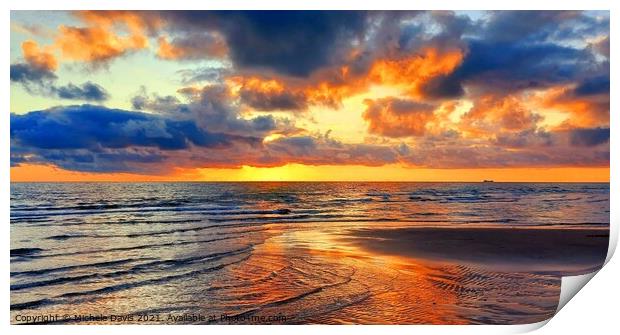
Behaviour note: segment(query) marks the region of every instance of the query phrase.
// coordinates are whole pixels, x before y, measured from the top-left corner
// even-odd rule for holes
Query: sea
[[[604,183],[439,183],[337,182],[257,182],[217,183],[199,182],[195,183],[10,183],[10,290],[12,323],[129,324],[507,324],[538,322],[552,316],[557,306],[562,270],[545,271],[544,267],[503,267],[473,256],[469,259],[458,250],[480,250],[523,263],[518,255],[504,254],[505,246],[515,233],[536,237],[537,232],[582,232],[587,245],[600,245],[604,253],[608,241],[610,184]],[[563,235],[550,234],[549,245],[561,243]],[[432,254],[433,246],[446,250],[454,247],[455,252]],[[527,262],[545,261],[542,252]],[[441,239],[444,231],[449,233],[451,240]],[[433,234],[415,235],[432,230]]]

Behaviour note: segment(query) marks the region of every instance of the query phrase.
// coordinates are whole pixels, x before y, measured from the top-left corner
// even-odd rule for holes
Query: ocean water
[[[24,316],[49,315],[71,316],[47,321],[62,323],[355,323],[365,324],[416,323],[525,323],[543,320],[553,315],[559,295],[560,275],[594,269],[604,260],[609,223],[609,184],[535,183],[11,183],[11,322],[23,324]],[[108,319],[79,321],[75,315],[100,315]],[[529,243],[542,251],[523,258],[530,248]],[[584,262],[572,261],[586,254]]]

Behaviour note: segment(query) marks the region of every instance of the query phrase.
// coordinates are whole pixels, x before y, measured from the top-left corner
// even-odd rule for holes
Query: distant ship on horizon
[[[491,180],[485,180],[487,179],[483,180],[483,183],[492,183],[495,181]]]

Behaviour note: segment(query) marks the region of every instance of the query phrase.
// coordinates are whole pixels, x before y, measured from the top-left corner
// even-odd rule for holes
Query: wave
[[[252,248],[247,247],[231,251],[214,253],[206,255],[197,256],[180,259],[158,260],[146,263],[136,265],[127,270],[122,270],[109,273],[95,273],[77,276],[63,277],[40,281],[18,284],[12,284],[10,289],[15,291],[30,288],[53,285],[77,282],[83,281],[89,279],[109,279],[131,274],[137,274],[152,270],[154,268],[164,266],[166,271],[167,270],[192,264],[198,261],[212,261],[246,252]]]
[[[44,258],[66,256],[74,256],[83,255],[104,253],[118,251],[125,251],[146,249],[162,247],[187,245],[194,244],[210,243],[213,242],[234,239],[243,238],[243,235],[239,235],[237,236],[233,236],[209,239],[205,240],[191,241],[181,241],[162,243],[150,244],[146,244],[134,246],[103,249],[90,250],[70,252],[62,253],[48,254],[44,254],[36,256],[38,258]]]
[[[45,268],[36,270],[18,271],[14,271],[10,272],[10,276],[35,276],[53,273],[58,272],[74,270],[92,268],[102,268],[110,266],[122,265],[124,264],[146,260],[153,258],[131,258],[127,259],[100,262],[66,266],[51,268]]]
[[[10,251],[10,255],[11,257],[22,256],[31,256],[36,255],[45,250],[38,248],[17,248],[15,249],[11,249]]]
[[[131,282],[108,286],[94,290],[86,291],[71,292],[60,295],[53,298],[46,298],[22,303],[10,304],[10,310],[20,310],[29,309],[46,305],[53,305],[71,303],[67,301],[63,301],[68,298],[83,297],[91,297],[93,296],[97,298],[101,295],[113,293],[115,292],[148,285],[163,284],[175,280],[191,277],[210,272],[219,270],[231,265],[243,262],[252,256],[250,252],[246,256],[240,259],[227,263],[220,264],[206,268],[191,271],[180,274],[166,276],[139,281]]]

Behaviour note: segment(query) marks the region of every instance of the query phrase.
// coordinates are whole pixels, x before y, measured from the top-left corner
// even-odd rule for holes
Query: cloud
[[[31,112],[23,115],[11,114],[11,156],[13,165],[24,163],[53,164],[69,170],[96,172],[133,172],[150,174],[165,173],[175,167],[238,167],[242,165],[265,166],[278,166],[293,162],[308,164],[345,164],[349,162],[355,164],[378,165],[396,161],[396,154],[392,148],[368,145],[347,145],[325,136],[291,136],[264,143],[263,138],[248,134],[242,135],[230,132],[215,132],[203,128],[193,120],[180,120],[158,115],[127,111],[90,105],[78,105]],[[249,120],[247,126],[252,127],[255,134],[261,131],[265,134],[274,128],[274,119],[263,116]]]
[[[281,110],[298,111],[305,111],[310,106],[323,106],[335,109],[340,107],[344,98],[365,92],[374,85],[383,85],[397,87],[403,90],[405,95],[416,99],[435,98],[436,96],[428,92],[429,85],[433,85],[433,80],[447,75],[459,65],[463,57],[461,49],[440,50],[435,48],[428,47],[411,54],[396,58],[380,58],[357,69],[352,65],[347,65],[337,68],[330,67],[319,70],[309,77],[303,80],[284,76],[275,76],[251,74],[237,75],[231,74],[223,80],[230,85],[241,98],[241,102],[250,108],[263,111]]]
[[[20,84],[31,93],[69,99],[103,102],[110,95],[96,83],[58,85],[60,62],[79,62],[95,68],[144,49],[160,60],[182,62],[184,70],[176,72],[183,86],[176,91],[158,95],[141,88],[130,101],[135,111],[125,111],[87,105],[63,107],[12,117],[11,152],[13,165],[23,162],[49,163],[81,171],[137,171],[141,173],[163,173],[175,167],[205,167],[276,166],[290,163],[313,164],[358,164],[376,166],[390,163],[441,168],[476,167],[575,166],[604,166],[609,163],[609,19],[606,13],[562,11],[521,12],[515,11],[486,12],[482,17],[445,11],[433,12],[296,11],[292,12],[244,11],[92,11],[74,13],[83,25],[61,26],[51,46],[41,46],[28,40],[22,47],[24,58],[11,65],[11,83]],[[336,114],[348,97],[359,98],[371,94],[362,113],[369,136],[361,143],[349,143],[296,126],[296,118],[312,119],[313,106],[332,108]]]
[[[477,22],[465,15],[458,15],[449,11],[432,12],[296,11],[288,12],[248,11],[87,11],[75,13],[88,27],[61,27],[60,39],[67,39],[66,47],[61,46],[67,57],[88,62],[102,63],[147,46],[147,37],[157,37],[159,45],[157,53],[160,58],[171,60],[197,60],[214,58],[232,62],[234,75],[262,73],[266,80],[276,79],[286,83],[287,93],[280,96],[268,95],[264,104],[252,99],[256,94],[247,93],[248,101],[262,110],[281,109],[282,104],[291,109],[302,107],[302,94],[306,95],[306,101],[339,107],[342,99],[374,84],[404,87],[411,98],[452,99],[463,97],[467,86],[474,95],[477,91],[511,93],[528,89],[541,89],[573,82],[595,71],[599,62],[593,58],[593,50],[599,50],[595,45],[604,46],[603,32],[608,31],[608,19],[595,18],[579,11],[506,11],[490,12]],[[221,80],[221,73],[211,71],[195,76],[185,76],[185,84],[201,80]],[[584,35],[599,39],[592,48],[574,46]],[[294,79],[306,80],[306,85],[295,84],[289,88]],[[113,29],[125,30],[126,34],[115,33]],[[318,91],[312,98],[311,89]]]
[[[37,43],[27,39],[21,46],[25,62],[21,63],[11,64],[10,69],[10,78],[11,82],[17,82],[22,84],[26,89],[30,89],[31,85],[39,86],[57,79],[57,77],[54,72],[57,68],[58,64],[54,56],[49,52],[40,50]]]
[[[610,53],[610,40],[609,36],[607,36],[592,44],[593,49],[601,55],[604,56],[609,59]]]
[[[174,38],[170,43],[165,36],[158,37],[158,43],[159,47],[157,53],[157,57],[168,60],[194,60],[216,58],[223,58],[227,55],[228,51],[227,45],[223,38],[217,34],[207,33],[193,33],[186,36]]]
[[[95,150],[103,148],[124,148],[134,146],[154,147],[165,150],[175,150],[184,149],[191,145],[205,146],[225,144],[231,138],[216,134],[212,134],[198,128],[190,122],[178,121],[163,119],[157,116],[142,113],[111,109],[103,107],[90,105],[80,105],[28,113],[23,115],[11,114],[11,136],[15,142],[27,146],[43,149],[90,149]]]
[[[457,85],[471,87],[484,92],[495,92],[499,94],[507,94],[527,89],[540,89],[563,83],[568,83],[592,70],[594,62],[590,53],[583,50],[546,43],[531,45],[527,45],[503,42],[494,42],[471,40],[468,44],[466,55],[461,65],[453,72],[443,78],[452,88],[446,97],[453,97],[455,92],[464,92],[463,88],[459,89],[453,87]],[[436,87],[443,88],[442,84]],[[439,91],[436,95],[442,95]]]
[[[423,136],[426,130],[426,124],[434,118],[433,111],[436,106],[411,100],[403,100],[391,97],[374,100],[364,100],[367,108],[363,114],[363,118],[368,122],[368,131],[371,133],[391,137]]]
[[[285,86],[282,82],[275,80],[264,80],[257,78],[249,78],[235,77],[230,80],[239,87],[236,93],[239,96],[241,103],[253,109],[261,111],[283,110],[302,111],[308,108],[309,99],[303,91],[290,88]]]
[[[71,83],[63,86],[59,86],[55,84],[57,77],[54,73],[46,70],[42,70],[25,63],[18,63],[10,65],[10,80],[14,83],[20,83],[25,90],[31,94],[48,96],[63,99],[101,102],[109,99],[109,94],[104,88],[97,84],[90,82],[84,83],[78,86]]]
[[[113,59],[124,55],[130,52],[146,48],[148,44],[148,39],[144,36],[139,34],[127,36],[123,36],[117,35],[104,27],[82,27],[60,26],[59,29],[60,32],[55,41],[55,45],[60,49],[64,59],[68,60],[85,62],[95,66],[99,66],[105,64]]]
[[[209,129],[213,131],[221,131],[233,134],[246,135],[262,136],[269,132],[278,130],[278,123],[272,115],[262,117],[264,118],[271,119],[269,129],[265,129],[266,122],[263,118],[260,122],[255,119],[245,119],[240,117],[241,112],[235,98],[227,87],[223,85],[207,85],[201,88],[189,87],[181,89],[178,92],[184,95],[190,102],[176,106],[181,108],[187,109],[193,120],[204,129]],[[282,120],[281,124],[285,126],[286,122]]]
[[[10,78],[11,82],[15,82],[22,83],[27,89],[29,84],[34,83],[41,85],[43,84],[43,82],[56,80],[57,76],[51,71],[31,66],[31,64],[23,63],[10,64]]]
[[[188,107],[184,104],[175,96],[170,95],[166,96],[162,96],[155,94],[147,94],[146,87],[142,86],[138,94],[131,98],[131,102],[132,106],[135,110],[156,112],[166,116],[166,114],[178,117],[189,113]]]
[[[430,89],[440,87],[445,90],[448,85],[437,83],[438,78],[442,78],[450,74],[460,65],[463,60],[463,52],[459,49],[454,49],[446,51],[431,47],[424,48],[405,57],[396,59],[380,59],[373,63],[369,75],[371,82],[379,84],[389,84],[399,86],[406,88],[408,95],[418,98],[433,97],[439,97],[443,95],[436,92],[431,92]]]
[[[57,34],[54,39],[54,47],[61,51],[63,61],[78,61],[95,68],[105,66],[114,59],[147,48],[149,44],[147,39],[162,27],[162,23],[156,12],[140,11],[74,11],[73,14],[86,25],[82,27],[74,26],[60,25]]]
[[[543,92],[542,97],[538,103],[545,108],[550,108],[568,113],[569,117],[564,123],[564,127],[581,127],[604,126],[609,125],[610,117],[610,102],[609,79],[608,75],[600,77],[593,77],[576,84],[553,87]]]
[[[53,38],[53,34],[49,30],[38,23],[27,24],[23,24],[18,22],[11,22],[11,31],[19,32],[20,33],[33,36],[34,37]]]
[[[441,168],[557,166],[604,166],[609,160],[609,128],[600,128],[553,132],[529,131],[508,134],[510,138],[498,135],[497,140],[488,141],[483,138],[471,139],[451,136],[437,137],[421,137],[415,145],[367,144],[344,143],[325,134],[313,134],[285,135],[270,141],[263,141],[274,125],[273,119],[262,117],[252,119],[247,126],[253,127],[254,134],[207,130],[191,119],[183,120],[152,114],[111,109],[99,106],[81,105],[31,112],[23,115],[11,114],[11,161],[13,166],[23,163],[36,164],[51,164],[70,170],[96,172],[129,172],[147,174],[165,174],[178,167],[185,168],[225,167],[234,168],[246,165],[262,167],[281,166],[290,163],[313,165],[355,165],[378,166],[397,163],[422,167]],[[406,109],[395,108],[401,113],[407,113]],[[261,130],[263,135],[256,136]]]
[[[495,144],[503,147],[512,148],[533,148],[548,147],[553,145],[555,139],[552,133],[542,130],[534,128],[526,129],[516,132],[506,132],[500,131],[495,134]]]
[[[472,108],[462,116],[458,126],[461,131],[464,131],[476,136],[488,136],[500,132],[518,132],[531,129],[536,129],[538,122],[544,120],[542,116],[526,108],[521,100],[514,96],[506,96],[486,95],[478,98]]]
[[[601,74],[608,72],[607,65],[596,58],[589,46],[583,42],[586,37],[600,38],[600,34],[608,31],[608,20],[596,20],[582,12],[572,11],[500,11],[488,13],[486,19],[481,22],[477,28],[467,27],[470,35],[449,42],[456,45],[460,42],[464,51],[464,60],[452,73],[435,78],[422,88],[425,93],[431,97],[456,98],[464,95],[467,86],[470,95],[484,93],[511,94],[530,89],[543,89],[563,84],[569,84],[597,73]],[[604,45],[604,38],[599,41]]]
[[[589,147],[607,143],[609,142],[610,134],[610,128],[605,128],[598,127],[596,128],[584,128],[572,129],[570,132],[570,136],[571,144],[578,146],[585,146]]]
[[[103,163],[102,171],[111,171],[114,160],[119,160],[118,172],[123,170],[123,164],[141,158],[146,160],[141,163],[159,162],[165,159],[167,151],[185,150],[194,147],[219,147],[230,146],[233,141],[255,142],[259,139],[206,131],[193,122],[173,120],[150,114],[132,112],[89,105],[56,108],[48,110],[32,112],[23,115],[11,114],[11,143],[13,148],[20,148],[19,152],[28,152],[31,156],[27,161],[38,160],[55,164],[64,168],[81,170],[80,166],[91,163],[88,171],[98,171],[97,163]],[[145,156],[140,154],[150,153]],[[89,160],[83,159],[90,156]]]
[[[53,88],[58,97],[62,99],[78,100],[91,101],[104,101],[108,99],[109,95],[105,89],[99,85],[95,84],[91,82],[87,82],[79,86],[70,83],[66,86],[54,87]]]
[[[496,139],[470,138],[461,138],[457,140],[431,141],[422,141],[411,147],[409,155],[403,155],[400,159],[401,161],[418,167],[437,168],[496,168],[519,167],[560,167],[565,166],[574,167],[609,166],[609,144],[602,141],[592,141],[590,146],[586,146],[571,139],[575,136],[569,131],[561,131],[547,132],[531,130],[527,130],[516,133],[498,133]],[[598,137],[602,131],[593,131]]]
[[[161,13],[168,25],[168,29],[179,35],[184,34],[188,35],[196,31],[215,31],[224,36],[229,50],[229,56],[239,69],[269,69],[281,74],[299,77],[306,77],[317,69],[334,64],[340,59],[343,48],[348,49],[351,42],[359,38],[365,30],[367,12],[301,11],[172,11]]]
[[[232,74],[231,68],[223,67],[199,67],[201,68],[180,70],[177,72],[181,77],[181,81],[183,85],[188,85],[198,83],[222,83],[225,77]]]
[[[90,101],[106,101],[109,97],[108,92],[101,86],[91,82],[87,82],[78,86],[71,83],[63,86],[56,85],[57,76],[54,71],[59,67],[55,57],[51,52],[40,50],[37,43],[32,41],[25,41],[22,45],[22,50],[25,62],[21,63],[11,64],[10,69],[10,78],[11,82],[21,84],[24,89],[30,93],[54,97],[62,99]]]
[[[58,63],[54,55],[50,52],[41,50],[36,42],[31,40],[28,40],[22,43],[22,51],[25,59],[28,64],[35,68],[43,70],[51,71],[55,71],[58,67]]]
[[[574,94],[578,96],[587,96],[599,94],[608,94],[610,90],[610,80],[609,75],[604,75],[596,77],[588,78],[581,82],[574,90]]]
[[[346,144],[329,137],[329,133],[321,135],[321,134],[285,137],[272,141],[265,145],[265,152],[258,159],[257,166],[280,166],[290,163],[294,163],[310,165],[345,165],[349,164],[371,166],[379,166],[398,162],[398,156],[397,152],[394,148],[387,146],[364,144]]]
[[[517,10],[493,12],[485,26],[485,39],[496,42],[519,41],[525,39],[543,41],[555,32],[559,30],[558,26],[577,19],[581,18],[581,13],[577,11],[569,11],[565,10],[559,11],[539,11]]]

